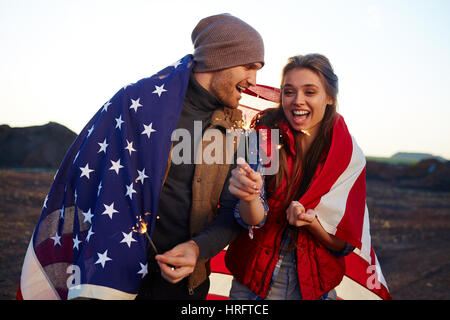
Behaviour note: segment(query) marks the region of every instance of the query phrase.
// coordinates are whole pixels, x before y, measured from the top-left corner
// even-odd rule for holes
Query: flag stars
[[[131,200],[132,198],[133,193],[137,193],[133,188],[133,183],[132,183],[128,186],[126,186],[127,191],[125,195],[125,196],[129,196]]]
[[[44,201],[43,208],[47,208],[48,195],[47,195]]]
[[[92,224],[92,221],[91,220],[93,216],[93,214],[91,214],[91,209],[90,209],[86,212],[82,211],[83,217],[84,215],[84,219],[83,223],[88,222],[91,224]]]
[[[86,238],[86,242],[89,242],[91,236],[95,234],[92,230],[92,225],[88,231],[88,234]]]
[[[79,150],[76,155],[73,161],[73,165],[75,163],[79,155],[80,151],[81,150]]]
[[[97,197],[99,197],[101,189],[102,189],[102,181],[101,181],[98,187]]]
[[[145,134],[150,138],[151,133],[155,132],[157,131],[152,128],[152,123],[151,123],[148,125],[143,124],[144,128],[144,131],[140,134]]]
[[[144,183],[144,179],[146,178],[150,178],[145,174],[145,168],[141,171],[137,170],[138,173],[138,177],[136,179],[136,184],[137,182],[137,181],[141,181],[142,185]]]
[[[78,239],[78,235],[76,235],[74,239],[73,237],[73,249],[77,248],[75,249],[79,250],[79,244],[82,242]]]
[[[103,211],[102,215],[106,214],[109,215],[109,216],[111,220],[114,213],[118,213],[120,211],[115,210],[114,207],[114,202],[112,202],[109,206],[105,204],[103,204],[105,208],[104,213]]]
[[[89,130],[88,128],[88,133],[87,137],[89,137],[92,133],[92,132],[94,129],[94,125],[92,125],[92,126]]]
[[[155,85],[155,90],[151,93],[155,93],[158,94],[158,95],[160,98],[163,92],[167,92],[166,88],[165,90],[164,88],[164,84],[160,86]]]
[[[140,103],[140,98],[136,99],[138,100],[131,99],[132,104],[131,105],[129,108],[132,109],[136,110],[134,111],[137,112],[137,110],[139,107],[143,107],[142,106]]]
[[[90,176],[90,173],[94,171],[95,170],[93,170],[89,168],[89,164],[87,163],[85,167],[80,167],[80,168],[82,172],[80,176],[80,178],[84,176],[86,176],[89,180]]]
[[[133,148],[133,144],[132,140],[130,143],[127,139],[126,141],[127,143],[127,147],[124,148],[129,151],[130,157],[132,153],[132,152],[136,152],[137,151]]]
[[[105,250],[105,252],[103,254],[97,253],[98,257],[98,260],[94,263],[97,264],[101,264],[102,266],[102,268],[104,268],[107,261],[112,261],[112,259],[107,256],[108,250]]]
[[[56,232],[55,236],[54,236],[50,238],[54,240],[54,246],[59,245],[61,246],[61,242],[60,241],[61,237],[58,234],[58,232]]]
[[[109,100],[108,102],[106,102],[103,106],[102,112],[105,111],[107,112],[108,111],[108,107],[112,104]]]
[[[130,84],[126,84],[123,88],[123,90],[124,90],[128,89],[126,88],[133,85],[133,83],[128,83]]]
[[[120,163],[120,158],[116,161],[114,161],[110,160],[112,165],[109,169],[109,170],[113,170],[117,173],[115,174],[119,174],[119,170],[122,168],[124,168]]]
[[[171,66],[175,68],[175,69],[180,65],[182,64],[181,60],[179,60],[170,65]]]
[[[145,265],[141,263],[140,262],[140,266],[141,270],[136,273],[138,274],[142,274],[142,277],[143,279],[148,272],[148,264],[145,264]]]
[[[125,122],[122,120],[122,116],[120,114],[119,118],[115,118],[116,123],[116,127],[114,128],[121,130],[121,125]]]
[[[133,231],[131,231],[131,232],[127,234],[123,232],[122,233],[124,238],[119,242],[122,243],[126,243],[130,249],[131,245],[131,242],[137,242],[137,240],[136,240],[132,237]]]
[[[106,137],[102,143],[98,143],[100,147],[99,151],[98,152],[98,153],[103,152],[106,154],[106,148],[110,145],[106,143]]]

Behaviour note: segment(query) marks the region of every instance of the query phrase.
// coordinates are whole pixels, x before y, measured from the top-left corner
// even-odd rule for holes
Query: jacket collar
[[[227,107],[223,107],[222,109],[216,109],[213,113],[211,119],[211,127],[222,127],[226,129],[232,129],[241,128],[243,123],[242,120],[242,111],[238,109],[235,109]]]

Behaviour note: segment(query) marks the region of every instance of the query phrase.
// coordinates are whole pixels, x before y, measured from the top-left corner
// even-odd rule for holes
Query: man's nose
[[[256,76],[257,70],[251,70],[250,72],[249,70],[249,75],[247,79],[247,83],[248,82],[250,86],[256,86]]]

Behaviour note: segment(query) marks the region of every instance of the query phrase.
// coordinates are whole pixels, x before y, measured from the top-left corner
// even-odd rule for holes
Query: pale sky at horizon
[[[398,151],[431,153],[450,159],[450,127],[447,123],[450,118],[450,1],[442,0],[376,0],[266,1],[210,1],[78,0],[0,0],[0,123],[19,127],[44,124],[52,121],[60,123],[78,133],[101,106],[123,86],[149,76],[187,54],[193,52],[190,36],[192,30],[201,18],[214,14],[228,12],[246,21],[261,33],[265,43],[265,66],[258,74],[257,83],[278,87],[282,67],[290,55],[320,52],[329,58],[339,78],[339,112],[343,115],[352,134],[366,155],[375,156],[390,156]]]

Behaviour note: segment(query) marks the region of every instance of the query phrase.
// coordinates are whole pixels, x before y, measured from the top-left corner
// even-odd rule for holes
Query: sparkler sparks
[[[152,248],[157,255],[158,253],[158,251],[153,241],[149,235],[147,231],[147,224],[143,219],[142,217],[137,216],[135,217],[139,220],[138,221],[132,228],[132,231],[135,232],[142,234],[145,234]],[[152,213],[146,212],[148,213],[144,213],[144,215],[149,215]]]

